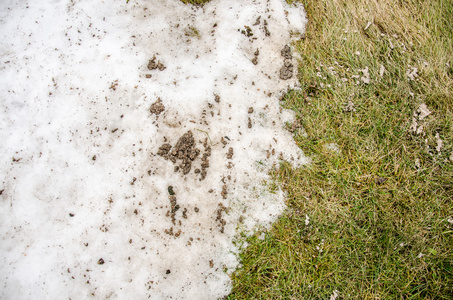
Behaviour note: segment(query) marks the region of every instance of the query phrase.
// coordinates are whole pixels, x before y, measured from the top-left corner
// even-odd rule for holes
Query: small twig
[[[210,142],[210,143],[212,147],[212,140],[210,138],[209,134],[205,131],[199,129],[195,129],[206,134]]]

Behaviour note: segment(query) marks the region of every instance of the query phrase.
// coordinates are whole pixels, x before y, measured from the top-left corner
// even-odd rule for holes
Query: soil
[[[175,217],[176,213],[179,209],[180,208],[178,204],[177,203],[177,199],[175,195],[170,195],[169,198],[171,206],[170,215],[171,219],[173,224],[175,224]]]
[[[286,127],[288,131],[291,131],[289,132],[293,133],[297,130],[301,128],[302,128],[302,126],[300,122],[296,120],[297,121],[295,121],[290,125],[289,125]]]
[[[257,49],[254,53],[254,58],[252,59],[252,63],[255,65],[259,64],[258,63],[259,49]]]
[[[291,49],[288,45],[284,45],[286,46],[281,50],[281,55],[286,59],[292,59]]]
[[[293,70],[294,68],[292,62],[292,56],[290,47],[287,45],[281,50],[281,54],[284,58],[284,64],[282,68],[280,70],[280,79],[285,80],[292,78],[293,74]]]
[[[165,143],[160,146],[157,155],[161,156],[175,163],[174,172],[182,171],[183,175],[187,175],[191,171],[193,163],[199,155],[201,151],[195,147],[195,141],[192,132],[190,131],[181,136],[174,147],[169,143]],[[207,175],[207,170],[210,165],[209,158],[211,155],[211,147],[208,143],[208,139],[206,138],[203,143],[204,148],[204,152],[201,158],[201,163],[200,168],[196,168],[194,171],[195,174],[200,175],[200,181],[205,179]]]
[[[241,30],[241,33],[246,36],[248,37],[252,37],[253,35],[252,29],[248,26],[246,25],[244,26],[245,30]]]
[[[292,78],[293,74],[293,65],[291,60],[287,59],[286,59],[283,66],[280,70],[280,79],[285,80]]]
[[[151,114],[155,114],[157,117],[165,110],[165,106],[162,103],[162,101],[159,97],[158,100],[151,105],[149,110]]]
[[[268,37],[271,35],[270,31],[269,31],[267,26],[268,24],[267,20],[264,20],[264,28],[265,36]]]
[[[227,155],[227,159],[231,159],[233,157],[234,153],[234,151],[232,147],[230,147],[228,152]]]
[[[177,203],[177,199],[174,190],[172,186],[168,186],[167,190],[168,190],[169,194],[170,206],[170,210],[168,211],[167,212],[166,216],[171,218],[173,225],[177,225],[176,223],[176,212],[180,209],[180,205],[178,204]],[[169,235],[176,237],[179,237],[181,233],[180,229],[176,232],[175,233],[173,227],[169,228],[171,229],[165,229],[164,232]],[[182,217],[187,220],[187,208],[183,209]],[[178,225],[181,226],[181,220],[180,222],[179,220]]]
[[[208,159],[211,155],[211,148],[207,143],[207,139],[205,139],[204,144],[205,151],[201,159],[202,163],[201,164],[200,181],[205,179],[207,174],[207,170],[209,167],[210,166],[209,159]]]
[[[224,200],[225,199],[226,199],[228,194],[227,187],[225,183],[222,188],[222,190],[221,194]]]
[[[195,143],[192,131],[189,131],[182,136],[181,136],[174,147],[167,143],[163,144],[159,149],[157,153],[158,155],[170,160],[175,164],[176,164],[179,159],[180,162],[177,169],[175,166],[175,172],[180,171],[180,169],[185,176],[191,171],[192,163],[200,153],[199,149],[195,148]]]
[[[161,71],[163,71],[166,67],[159,61],[156,62],[156,56],[154,55],[152,59],[150,59],[147,66],[149,70],[153,70],[158,69]]]
[[[159,149],[157,153],[157,155],[161,156],[166,157],[170,150],[172,146],[170,144],[166,143],[162,145]]]
[[[219,203],[218,206],[219,207],[216,211],[217,215],[216,220],[217,221],[219,222],[220,232],[223,233],[224,233],[224,229],[226,224],[226,222],[224,218],[223,220],[222,213],[226,211],[228,209],[222,204],[224,203]]]
[[[221,142],[223,145],[223,149],[227,144],[228,143],[225,138],[224,140],[224,137],[221,137]]]

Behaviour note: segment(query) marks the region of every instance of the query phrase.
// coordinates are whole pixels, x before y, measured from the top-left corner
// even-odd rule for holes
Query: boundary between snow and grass
[[[300,67],[302,91],[288,94],[282,105],[295,110],[305,131],[295,135],[298,144],[314,163],[298,170],[286,165],[272,174],[283,184],[288,195],[289,209],[264,237],[254,236],[248,239],[248,247],[241,255],[243,267],[233,275],[234,288],[228,299],[374,299],[379,298],[450,299],[453,292],[453,195],[453,30],[451,26],[453,3],[442,1],[405,1],[399,4],[393,1],[325,1],[303,0],[309,20],[305,38],[297,46],[302,57]]]

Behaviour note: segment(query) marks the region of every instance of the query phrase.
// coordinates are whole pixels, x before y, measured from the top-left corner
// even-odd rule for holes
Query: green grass
[[[243,267],[233,275],[234,287],[228,299],[327,299],[337,290],[338,299],[453,299],[453,162],[449,158],[453,151],[453,2],[437,0],[426,1],[304,0],[309,20],[306,39],[294,45],[301,56],[299,71],[302,90],[290,92],[282,102],[283,106],[295,110],[308,136],[295,135],[296,142],[313,161],[310,165],[296,170],[286,163],[272,173],[279,180],[287,193],[288,210],[267,234],[264,240],[252,237],[248,240],[250,245],[241,255]],[[423,102],[433,112],[418,124],[424,127],[423,134],[417,135],[410,132],[413,114]],[[413,67],[418,69],[416,80],[410,80],[406,73]],[[330,142],[338,144],[341,153],[325,149]],[[365,84],[361,78],[366,67],[369,71],[371,81]],[[436,134],[443,140],[443,147],[437,152]],[[350,100],[356,111],[343,111]],[[379,76],[382,65],[386,71]]]

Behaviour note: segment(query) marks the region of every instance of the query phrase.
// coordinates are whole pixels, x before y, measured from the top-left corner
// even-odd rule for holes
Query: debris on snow
[[[158,118],[160,114],[161,113],[165,110],[165,106],[162,103],[162,101],[159,97],[158,100],[151,105],[150,108],[150,112],[151,114],[155,114]]]
[[[284,45],[286,46],[282,49],[281,54],[284,58],[284,64],[282,68],[280,70],[280,79],[285,80],[292,78],[293,74],[293,67],[291,49],[288,45]]]

